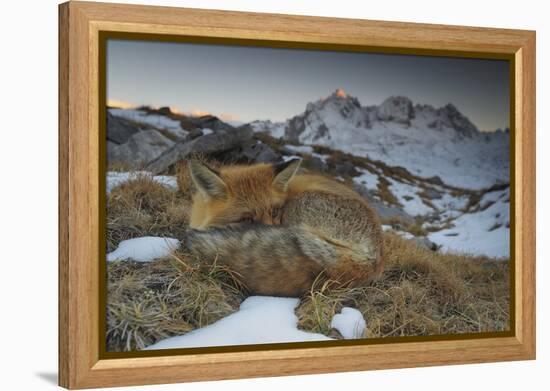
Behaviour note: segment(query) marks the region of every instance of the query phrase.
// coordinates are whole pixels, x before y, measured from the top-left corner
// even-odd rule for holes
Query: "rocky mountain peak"
[[[361,108],[361,105],[357,98],[347,94],[343,89],[339,88],[327,97],[322,98],[316,101],[317,102],[308,103],[306,107],[306,112],[333,110],[341,115],[341,116],[346,117],[353,111]]]
[[[337,97],[340,98],[347,98],[348,96],[346,92],[341,88],[339,88],[335,90],[335,91],[332,95]]]
[[[313,142],[321,138],[331,138],[331,128],[334,132],[342,122],[349,124],[356,127],[368,127],[368,117],[362,109],[360,102],[357,98],[347,94],[343,89],[339,88],[327,97],[308,103],[304,112],[287,120],[285,130],[285,138],[296,141],[306,139]]]
[[[382,121],[392,121],[408,125],[410,125],[410,121],[415,117],[415,111],[411,99],[404,96],[391,96],[384,101],[378,108],[377,113],[377,118]]]
[[[479,132],[479,129],[451,103],[450,103],[436,110],[436,115],[432,122],[428,123],[429,128],[440,130],[444,127],[453,128],[459,136],[466,137],[471,137]]]
[[[391,96],[377,106],[362,106],[357,98],[348,94],[343,88],[338,88],[328,96],[307,104],[305,111],[287,120],[284,133],[286,138],[293,141],[314,142],[322,138],[331,139],[331,133],[345,128],[370,130],[378,123],[392,122],[407,127],[427,128],[440,131],[447,130],[453,130],[458,138],[470,138],[479,132],[478,128],[451,103],[437,109],[429,105],[414,105],[411,99],[405,96]]]

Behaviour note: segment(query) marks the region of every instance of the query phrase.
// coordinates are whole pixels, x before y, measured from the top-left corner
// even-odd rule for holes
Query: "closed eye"
[[[254,221],[254,217],[251,215],[247,215],[249,214],[241,216],[241,217],[238,221],[238,223],[253,223]]]

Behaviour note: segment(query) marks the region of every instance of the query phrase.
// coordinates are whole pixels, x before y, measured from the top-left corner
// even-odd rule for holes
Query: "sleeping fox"
[[[355,286],[364,283],[381,272],[383,266],[381,228],[377,216],[362,197],[344,185],[319,175],[297,173],[302,160],[297,159],[277,164],[259,164],[248,166],[228,166],[215,170],[197,161],[191,161],[189,165],[191,177],[197,189],[193,199],[189,230],[181,245],[192,257],[202,261],[215,261],[228,267],[239,274],[244,285],[253,294],[280,296],[299,296],[311,289],[313,283],[322,272],[322,278],[332,279],[342,285]]]

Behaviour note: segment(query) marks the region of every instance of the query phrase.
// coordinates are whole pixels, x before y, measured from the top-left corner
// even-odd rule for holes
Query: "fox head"
[[[198,161],[191,161],[189,165],[191,177],[197,190],[194,196],[190,222],[190,227],[196,229],[207,229],[208,227],[259,222],[272,225],[281,223],[281,216],[282,208],[287,198],[289,183],[296,173],[301,163],[301,159],[295,159],[276,164],[259,164],[248,166],[231,166],[223,167],[217,171]]]

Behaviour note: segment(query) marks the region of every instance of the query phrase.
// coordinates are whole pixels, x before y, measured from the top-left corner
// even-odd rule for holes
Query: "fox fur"
[[[354,286],[366,283],[382,271],[383,263],[381,227],[377,216],[362,197],[346,186],[323,176],[297,173],[301,162],[297,159],[275,165],[267,164],[222,167],[217,171],[198,161],[190,161],[190,173],[197,190],[193,200],[189,229],[183,243],[184,249],[197,260],[215,262],[225,265],[240,275],[243,284],[254,294],[281,296],[298,296],[307,292],[318,277],[329,279],[343,285]]]

